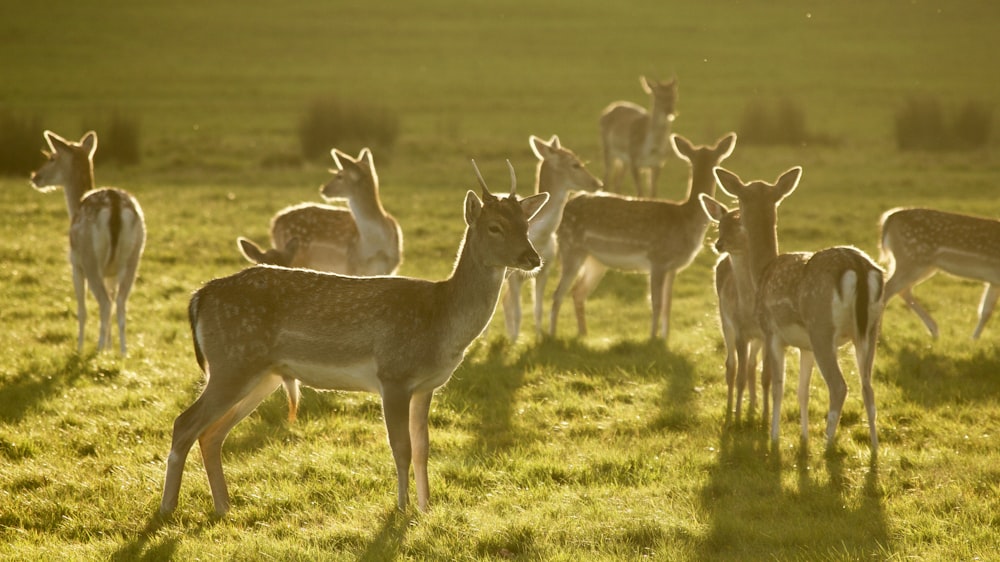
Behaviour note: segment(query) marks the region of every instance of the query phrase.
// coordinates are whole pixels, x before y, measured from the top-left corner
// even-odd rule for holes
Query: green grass
[[[559,338],[535,343],[529,317],[518,342],[506,342],[500,315],[435,399],[431,414],[431,513],[395,513],[394,472],[376,396],[305,391],[299,422],[287,424],[284,398],[275,394],[232,432],[223,453],[234,509],[216,519],[198,451],[190,454],[177,514],[165,521],[155,517],[174,418],[193,401],[202,383],[192,352],[185,311],[190,293],[206,281],[245,266],[234,245],[239,235],[265,240],[269,217],[283,205],[316,198],[328,165],[264,166],[275,155],[297,152],[296,127],[310,100],[322,94],[371,101],[400,114],[400,137],[388,166],[375,153],[385,206],[399,219],[407,242],[402,274],[442,279],[451,269],[462,229],[462,196],[475,182],[467,159],[474,156],[491,183],[506,184],[503,158],[512,158],[526,192],[534,164],[526,137],[556,133],[601,174],[596,120],[600,109],[615,98],[644,102],[637,76],[677,74],[680,86],[678,131],[700,145],[736,128],[748,100],[792,99],[807,116],[810,132],[838,140],[833,146],[738,147],[725,165],[745,178],[774,179],[793,164],[805,167],[802,184],[780,209],[781,248],[792,252],[848,242],[876,256],[877,217],[888,208],[912,204],[998,217],[996,143],[971,153],[900,153],[893,147],[893,114],[909,95],[931,94],[949,103],[1000,98],[1000,82],[992,60],[1000,41],[993,32],[1000,10],[991,3],[844,2],[835,5],[641,2],[624,16],[613,2],[342,4],[300,0],[276,8],[258,3],[74,3],[59,1],[0,7],[1,107],[72,138],[86,117],[117,109],[142,122],[143,156],[139,166],[98,168],[97,183],[132,190],[145,209],[150,236],[129,310],[130,357],[93,353],[98,322],[92,298],[85,353],[78,357],[62,195],[35,193],[24,177],[0,178],[0,342],[0,559],[638,559],[989,559],[998,553],[996,498],[1000,488],[1000,357],[995,320],[977,343],[970,341],[981,285],[939,275],[917,289],[943,330],[935,342],[898,299],[888,305],[874,374],[882,449],[872,461],[856,372],[843,353],[851,393],[832,454],[821,446],[826,392],[818,374],[812,375],[809,448],[799,445],[793,391],[785,397],[781,445],[773,451],[760,422],[725,429],[723,355],[707,248],[677,280],[670,346],[647,342],[646,282],[642,276],[610,272],[588,304],[590,337],[574,340],[571,306],[564,306]],[[661,193],[680,198],[686,171],[679,159],[668,164]]]

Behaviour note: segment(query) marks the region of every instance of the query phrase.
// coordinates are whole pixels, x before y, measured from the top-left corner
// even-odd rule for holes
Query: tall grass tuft
[[[39,150],[44,144],[41,138],[42,129],[41,120],[36,114],[30,117],[19,116],[8,110],[0,110],[0,174],[15,176],[29,174],[41,161]]]
[[[378,154],[383,162],[389,157],[399,132],[400,124],[398,115],[389,108],[373,104],[350,101],[334,96],[316,98],[310,102],[299,124],[299,137],[303,156],[311,161],[327,158],[331,148],[335,147],[350,153],[358,152],[361,148],[368,147]]]
[[[116,110],[108,116],[102,117],[97,123],[85,118],[81,126],[84,131],[93,130],[98,133],[98,149],[94,155],[95,165],[100,165],[106,163],[116,163],[120,165],[135,165],[141,162],[140,137],[140,127],[138,118],[124,114]]]
[[[993,118],[992,108],[981,102],[967,101],[951,117],[940,99],[928,96],[911,96],[895,114],[895,135],[897,147],[901,150],[949,150],[978,148],[986,145],[990,138]]]

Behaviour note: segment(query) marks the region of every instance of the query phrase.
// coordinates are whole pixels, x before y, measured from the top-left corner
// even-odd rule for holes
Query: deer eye
[[[490,224],[488,227],[488,231],[491,235],[498,236],[502,236],[503,230],[499,225],[495,224]]]

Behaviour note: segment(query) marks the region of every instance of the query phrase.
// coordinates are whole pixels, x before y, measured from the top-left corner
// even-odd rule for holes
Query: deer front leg
[[[83,348],[86,320],[87,316],[86,303],[86,278],[82,268],[75,266],[72,269],[74,289],[77,302],[78,330],[78,353],[82,353]]]
[[[398,380],[383,384],[382,399],[384,420],[386,425],[389,444],[394,458],[397,475],[397,506],[400,511],[405,511],[408,501],[409,468],[411,463],[412,453],[409,426],[411,393]]]
[[[510,272],[507,277],[507,290],[503,298],[503,307],[505,320],[505,324],[509,338],[512,342],[516,340],[519,334],[522,313],[521,310],[521,299],[522,277],[516,272]]]
[[[429,487],[427,465],[429,454],[429,433],[428,422],[429,412],[433,391],[428,391],[423,393],[416,393],[410,400],[409,425],[410,439],[412,448],[414,477],[417,493],[418,509],[422,512],[427,512],[429,508]]]
[[[899,293],[911,310],[918,315],[934,339],[939,338],[939,331],[936,323],[927,311],[912,294],[912,289],[908,287]]]
[[[988,282],[984,291],[979,308],[979,320],[972,337],[974,340],[979,338],[986,323],[991,316],[997,301],[1000,296],[1000,287]]]
[[[765,370],[770,377],[772,406],[770,435],[772,442],[776,444],[779,437],[781,406],[785,376],[785,366],[784,345],[779,338],[770,334],[765,345],[764,362]]]

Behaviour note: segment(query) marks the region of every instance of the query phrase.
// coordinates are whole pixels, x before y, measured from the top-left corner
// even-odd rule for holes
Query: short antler
[[[516,191],[516,176],[514,168],[509,159],[506,160],[506,161],[510,174],[511,181],[511,185],[510,192],[511,196],[514,196]]]
[[[485,199],[485,196],[491,194],[485,181],[474,159],[470,159],[475,172],[478,181],[483,191],[483,196]]]

